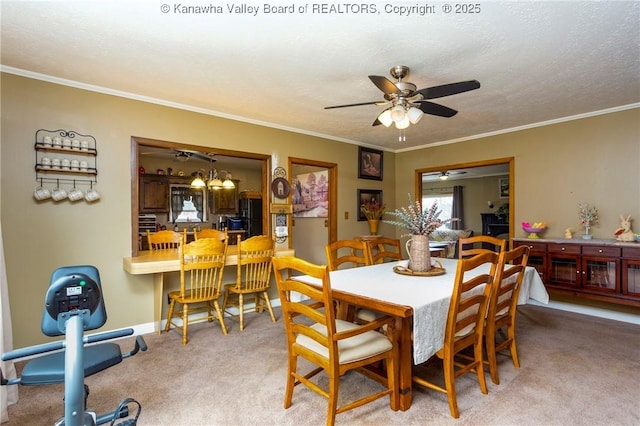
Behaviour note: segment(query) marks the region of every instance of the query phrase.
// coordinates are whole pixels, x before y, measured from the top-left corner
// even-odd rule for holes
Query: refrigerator
[[[240,216],[242,217],[244,224],[244,228],[246,231],[246,238],[263,234],[262,223],[262,201],[260,193],[241,193],[240,202]]]

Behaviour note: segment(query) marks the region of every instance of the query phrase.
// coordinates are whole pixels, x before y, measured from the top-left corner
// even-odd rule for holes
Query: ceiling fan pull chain
[[[405,132],[404,129],[400,129],[399,132],[398,142],[405,142],[406,140]]]

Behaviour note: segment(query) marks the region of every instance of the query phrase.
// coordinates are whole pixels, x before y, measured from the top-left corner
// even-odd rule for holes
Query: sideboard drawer
[[[581,254],[581,246],[577,244],[548,244],[548,251],[552,253]]]
[[[522,242],[518,241],[520,242],[516,242],[516,246],[528,246],[530,249],[530,251],[539,252],[544,252],[548,249],[546,243],[538,242]]]
[[[620,257],[621,252],[620,247],[602,246],[592,246],[586,245],[582,247],[582,255],[600,256],[615,257]]]
[[[622,250],[622,256],[623,258],[632,259],[640,259],[640,247],[623,247]]]

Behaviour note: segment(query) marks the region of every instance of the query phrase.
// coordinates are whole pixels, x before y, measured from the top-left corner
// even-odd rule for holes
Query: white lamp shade
[[[202,178],[198,176],[192,181],[190,186],[193,188],[198,188],[198,189],[207,187],[206,186],[206,184]]]
[[[407,115],[411,123],[412,124],[416,124],[419,122],[423,115],[423,111],[418,108],[414,107],[412,107],[407,111]]]
[[[378,117],[378,121],[380,121],[385,127],[389,127],[393,122],[392,118],[391,117],[391,113],[390,109],[385,109]]]
[[[235,188],[234,182],[229,179],[227,179],[222,183],[222,187],[226,189]]]
[[[409,127],[410,123],[409,117],[406,115],[405,115],[403,120],[396,122],[396,128],[401,130],[405,129]]]
[[[401,105],[397,105],[392,108],[391,109],[391,117],[392,119],[396,124],[404,120],[406,116],[405,110]]]

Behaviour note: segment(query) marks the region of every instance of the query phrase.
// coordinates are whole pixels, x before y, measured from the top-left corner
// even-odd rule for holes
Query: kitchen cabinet
[[[166,176],[156,175],[143,175],[140,177],[139,188],[139,213],[169,213],[169,182]]]
[[[225,214],[236,215],[239,211],[239,202],[238,193],[239,180],[232,179],[235,186],[236,187],[227,189],[223,188],[209,191],[213,202],[210,205],[211,213],[216,214]]]
[[[527,245],[531,248],[529,264],[538,270],[545,285],[551,293],[565,294],[632,306],[640,306],[640,247],[634,242],[624,243],[613,240],[565,240],[541,239],[533,241],[526,238],[513,238],[513,246]]]

